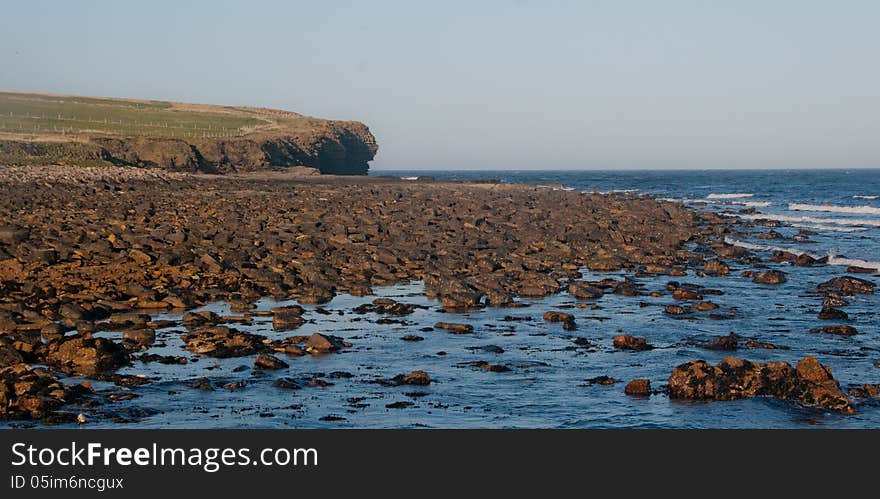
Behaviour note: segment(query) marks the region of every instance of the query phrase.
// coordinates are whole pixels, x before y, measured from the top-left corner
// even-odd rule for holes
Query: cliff
[[[108,99],[9,93],[0,92],[0,164],[30,164],[111,165],[166,169],[174,171],[215,173],[241,172],[292,166],[308,166],[328,174],[365,175],[378,147],[367,126],[359,122],[324,120],[278,110]]]

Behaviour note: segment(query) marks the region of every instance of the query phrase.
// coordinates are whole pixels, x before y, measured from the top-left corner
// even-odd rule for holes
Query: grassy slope
[[[39,157],[46,161],[58,161],[71,164],[94,164],[94,147],[85,147],[88,143],[107,138],[132,139],[174,139],[204,145],[208,143],[241,139],[264,141],[294,137],[303,149],[323,138],[334,134],[354,123],[323,120],[290,112],[255,108],[219,106],[127,99],[99,98],[0,91],[0,142],[35,143],[39,150]],[[22,163],[33,157],[21,152],[23,147],[0,147],[0,162]],[[83,143],[82,158],[73,143]]]

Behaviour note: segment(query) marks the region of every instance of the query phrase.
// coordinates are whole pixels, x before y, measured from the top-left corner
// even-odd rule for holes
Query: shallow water
[[[674,366],[700,358],[715,363],[730,353],[697,348],[696,343],[732,333],[791,348],[787,350],[737,350],[734,355],[761,362],[784,360],[792,363],[812,354],[831,369],[843,388],[880,381],[880,320],[877,295],[855,295],[845,309],[860,334],[850,337],[810,334],[808,329],[833,323],[816,319],[822,296],[809,293],[819,283],[844,273],[844,267],[833,265],[805,268],[766,262],[790,274],[788,282],[779,286],[758,285],[737,274],[753,267],[731,263],[731,276],[717,278],[696,276],[636,278],[646,292],[665,289],[666,282],[675,280],[723,290],[725,295],[707,297],[722,307],[712,313],[734,313],[733,320],[710,320],[706,311],[683,319],[666,315],[661,306],[674,302],[671,297],[607,295],[598,300],[599,310],[577,308],[578,302],[565,293],[540,300],[522,300],[530,306],[510,309],[484,309],[465,314],[442,313],[438,302],[423,297],[421,283],[375,289],[376,296],[360,298],[342,294],[321,307],[331,313],[323,316],[315,306],[306,306],[308,323],[293,332],[273,332],[271,318],[255,316],[253,326],[229,325],[274,339],[320,332],[345,337],[354,345],[341,353],[285,359],[291,367],[280,371],[252,371],[254,356],[229,359],[202,358],[181,367],[138,362],[119,373],[145,375],[160,381],[130,389],[94,382],[96,388],[138,394],[137,398],[81,409],[89,418],[88,427],[119,427],[110,414],[127,414],[129,428],[593,428],[880,428],[880,402],[859,403],[856,415],[838,415],[772,399],[698,403],[675,401],[660,393],[644,399],[625,396],[623,386],[633,378],[649,378],[653,389],[661,390]],[[875,172],[859,172],[853,185],[827,185],[824,193],[805,191],[803,176],[791,174],[791,180],[770,182],[765,171],[750,180],[741,172],[694,172],[634,172],[612,175],[599,172],[505,174],[509,179],[541,183],[559,182],[584,190],[636,189],[663,197],[719,201],[696,205],[699,209],[738,210],[745,206],[721,204],[728,202],[770,202],[759,211],[784,215],[801,213],[788,208],[788,202],[878,206],[877,201],[851,197],[880,191]],[[832,227],[859,227],[859,232],[818,231],[813,245],[742,237],[751,244],[801,246],[816,254],[844,249],[847,257],[876,262],[877,227],[836,224]],[[376,324],[377,314],[354,314],[351,309],[380,295],[428,307],[402,318],[407,324]],[[197,358],[182,349],[181,327],[156,331],[159,345],[149,352]],[[434,381],[428,386],[387,387],[370,382],[418,369],[426,370]],[[658,348],[643,352],[618,351],[611,346],[613,336],[624,333],[645,337]],[[562,309],[576,316],[578,331],[568,331],[542,320],[544,311]],[[289,390],[270,386],[276,378],[324,379],[333,385]],[[439,321],[472,323],[475,334],[455,335],[440,330],[418,331]],[[513,371],[499,374],[456,364],[481,360],[509,366]],[[191,379],[208,376],[219,389],[210,392],[190,388]],[[827,212],[817,217],[880,219],[866,210],[858,214]],[[618,378],[617,384],[587,386],[586,380],[599,376]],[[584,273],[584,279],[622,278],[626,273]],[[817,173],[813,180],[836,182],[844,173]],[[230,391],[218,385],[245,380],[246,387]],[[259,301],[260,311],[291,302]],[[222,315],[230,313],[225,303],[205,307]],[[490,345],[503,348],[500,354],[471,349]],[[578,347],[572,340],[587,337],[592,347]],[[404,334],[422,335],[424,341],[402,341]],[[798,228],[784,227],[773,230],[790,235]],[[414,405],[402,408],[386,407],[401,401]],[[179,319],[180,315],[157,315],[155,319]],[[332,376],[337,371],[351,373],[350,378]],[[483,172],[458,176],[500,176]],[[508,315],[532,320],[505,321]],[[766,261],[768,251],[756,251]],[[773,172],[782,180],[790,174]],[[414,171],[400,176],[426,174]]]

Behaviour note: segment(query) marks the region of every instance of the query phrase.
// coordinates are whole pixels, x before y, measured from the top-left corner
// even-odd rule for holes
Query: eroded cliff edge
[[[157,102],[9,93],[0,92],[0,164],[35,165],[63,164],[96,166],[108,165],[166,169],[171,171],[214,173],[245,172],[294,166],[313,167],[326,174],[365,175],[378,148],[375,138],[365,124],[355,121],[324,120],[285,111],[257,108],[214,106]]]

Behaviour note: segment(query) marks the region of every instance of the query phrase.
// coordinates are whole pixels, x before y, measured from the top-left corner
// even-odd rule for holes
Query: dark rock
[[[264,337],[241,331],[224,326],[215,326],[211,327],[203,327],[181,336],[182,340],[186,343],[185,348],[191,352],[212,357],[223,358],[238,357],[252,355],[265,349],[263,342]]]
[[[586,283],[580,282],[571,282],[568,286],[568,293],[576,298],[580,300],[595,300],[601,298],[604,294],[602,290]]]
[[[431,383],[431,377],[424,371],[419,370],[406,374],[397,375],[392,379],[396,385],[407,385],[426,386]]]
[[[676,367],[669,378],[669,393],[672,398],[707,400],[732,400],[760,396],[767,396],[794,401],[806,406],[815,407],[846,413],[854,412],[850,402],[826,367],[821,365],[814,357],[807,357],[800,361],[795,369],[786,362],[774,362],[760,364],[733,357],[728,357],[714,367],[704,361],[692,361]]]
[[[841,310],[834,308],[824,308],[818,315],[819,320],[848,320],[848,314]]]
[[[835,290],[845,295],[860,294],[873,294],[875,285],[873,282],[862,279],[849,276],[842,276],[830,280],[818,285],[818,290]]]
[[[254,369],[269,370],[276,370],[288,368],[290,366],[283,361],[272,355],[263,353],[257,356],[254,365]]]
[[[463,334],[472,333],[474,330],[472,326],[468,324],[440,322],[439,322],[434,325],[435,328],[445,330],[450,332],[454,334]]]
[[[852,336],[857,334],[857,330],[853,327],[848,325],[833,325],[831,326],[826,326],[819,328],[810,329],[810,333],[816,333],[831,334],[845,336]]]
[[[778,285],[787,282],[787,278],[784,272],[776,270],[767,270],[760,273],[753,278],[752,282],[761,284],[772,285]]]
[[[107,371],[112,371],[128,363],[128,356],[120,345],[106,338],[98,338],[86,337],[78,335],[48,344],[46,362],[65,372],[74,374],[91,375]]]

